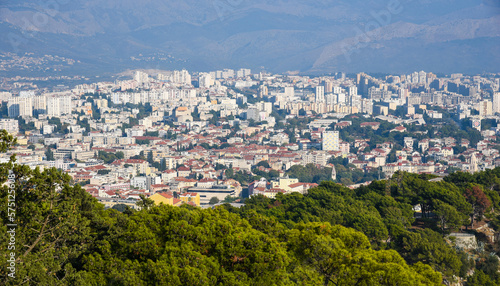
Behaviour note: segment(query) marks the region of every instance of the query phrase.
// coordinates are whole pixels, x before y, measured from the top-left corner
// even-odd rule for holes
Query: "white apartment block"
[[[336,151],[340,150],[339,137],[339,131],[324,131],[326,132],[322,132],[322,150],[327,151]]]
[[[147,82],[148,82],[149,78],[148,74],[140,71],[136,71],[134,75],[134,80],[138,82],[140,84]]]
[[[201,73],[199,79],[199,87],[202,88],[210,88],[213,84],[214,86],[214,80],[210,74],[208,73]]]
[[[314,164],[322,166],[325,166],[327,162],[327,158],[325,153],[321,152],[309,152],[305,154],[304,154],[302,158],[304,164],[306,165],[311,163]]]
[[[484,100],[479,102],[477,107],[480,116],[489,116],[493,114],[492,102],[487,100]]]
[[[0,129],[4,129],[8,132],[12,134],[15,134],[19,132],[19,128],[18,121],[14,119],[0,119]]]
[[[500,92],[495,92],[493,96],[493,104],[492,109],[493,114],[498,113],[500,113]]]
[[[174,71],[173,71],[169,78],[169,80],[173,83],[190,85],[191,83],[191,76],[187,70],[178,71],[176,70]]]
[[[258,102],[257,104],[256,102],[256,107],[259,111],[264,112],[267,114],[265,115],[270,115],[272,112],[272,103],[270,102]]]
[[[58,117],[64,114],[70,114],[72,109],[72,106],[71,97],[69,96],[54,97],[50,96],[51,97],[47,97],[46,101],[47,105],[47,115],[50,117]]]
[[[256,107],[251,107],[247,109],[247,119],[250,120],[250,119],[256,121],[254,122],[258,122],[262,120],[263,114],[265,118],[265,114],[264,112],[260,112]]]
[[[47,96],[36,96],[34,97],[33,98],[33,108],[36,113],[42,114],[46,113],[47,104],[46,97]]]
[[[316,86],[315,91],[315,102],[323,102],[325,101],[324,86]]]
[[[10,118],[21,116],[33,116],[33,111],[32,98],[26,97],[15,97],[17,98],[13,98],[8,101],[8,114]]]

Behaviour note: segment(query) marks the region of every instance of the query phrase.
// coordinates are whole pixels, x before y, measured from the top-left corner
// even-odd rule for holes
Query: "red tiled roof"
[[[167,193],[159,193],[160,195],[168,199],[173,198],[173,196]]]

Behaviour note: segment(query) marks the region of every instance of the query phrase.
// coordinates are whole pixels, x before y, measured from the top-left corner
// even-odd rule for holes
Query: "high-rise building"
[[[46,112],[47,105],[46,102],[46,96],[37,96],[33,97],[33,105],[34,113],[37,114],[45,114]]]
[[[326,131],[322,132],[322,149],[325,151],[337,151],[340,149],[339,140],[339,131]]]
[[[288,86],[284,88],[284,95],[287,97],[293,97],[295,96],[294,87],[292,86]]]
[[[272,103],[270,102],[262,102],[264,101],[256,103],[256,107],[260,112],[264,112],[267,114],[265,115],[270,115],[272,112]]]
[[[420,71],[418,74],[418,82],[421,84],[426,84],[427,82],[427,75],[424,71]]]
[[[222,73],[222,78],[226,79],[231,78],[232,78],[236,75],[235,74],[234,70],[230,69],[224,69],[224,71]]]
[[[140,84],[147,82],[149,78],[148,74],[141,71],[136,71],[134,75],[134,80],[138,82]]]
[[[262,96],[267,96],[268,94],[268,87],[264,85],[261,85],[259,89],[259,94],[262,98]]]
[[[71,97],[69,96],[63,96],[59,97],[49,96],[51,97],[47,97],[46,101],[47,105],[47,115],[50,117],[58,117],[64,114],[70,114],[72,109],[72,104]]]
[[[358,91],[356,86],[349,86],[348,89],[348,95],[350,96],[354,96],[358,94]]]
[[[47,113],[49,117],[56,117],[60,116],[59,105],[60,102],[58,97],[48,97],[47,100]]]
[[[334,93],[338,93],[336,94],[341,93],[343,92],[343,91],[342,87],[338,86],[333,86],[332,91]]]
[[[25,116],[33,116],[33,112],[32,99],[31,97],[14,97],[16,98],[11,98],[8,102],[8,115],[12,118],[20,116],[22,117]]]
[[[337,103],[340,104],[345,104],[346,102],[346,97],[345,93],[341,93],[337,94]]]
[[[315,95],[315,102],[324,102],[325,100],[324,90],[324,86],[316,86]]]
[[[201,73],[199,79],[199,87],[202,88],[210,88],[213,84],[214,86],[214,80],[210,74],[208,73]]]
[[[63,97],[59,97],[59,102],[60,114],[71,114],[72,110],[72,101],[70,96],[61,96]]]
[[[251,70],[249,69],[242,69],[244,68],[241,69],[236,72],[236,76],[239,78],[245,77],[251,75]]]
[[[169,78],[170,82],[178,84],[183,84],[190,85],[191,83],[191,76],[187,70],[177,71],[179,70],[174,70],[171,74]]]
[[[493,110],[492,106],[492,102],[488,100],[482,100],[484,101],[480,101],[478,105],[479,115],[482,116],[488,116],[492,115],[493,112],[491,111]]]
[[[349,97],[350,106],[352,107],[356,107],[359,110],[361,110],[362,105],[361,100],[362,100],[361,96],[356,94]]]
[[[495,114],[496,113],[500,113],[500,92],[495,92],[493,96],[493,108],[492,112]]]
[[[371,114],[373,114],[373,101],[369,99],[363,99],[361,100],[362,108],[362,113]]]
[[[251,107],[247,109],[247,119],[249,120],[253,120],[256,122],[258,122],[264,120],[266,116],[266,113],[262,111],[261,111],[256,107]]]
[[[326,81],[324,82],[325,92],[327,93],[331,93],[333,89],[333,83],[330,81]]]
[[[330,93],[325,95],[326,104],[328,104],[332,105],[337,104],[337,99],[338,101],[337,95],[332,93]]]

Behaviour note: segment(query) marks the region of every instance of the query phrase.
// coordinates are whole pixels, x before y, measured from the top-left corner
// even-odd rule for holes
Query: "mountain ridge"
[[[24,40],[15,48],[11,39],[0,40],[0,52],[52,54],[74,58],[90,65],[105,58],[113,68],[95,65],[97,72],[107,72],[121,68],[134,67],[176,68],[180,66],[196,70],[208,70],[245,67],[258,69],[263,65],[268,71],[279,72],[298,70],[304,73],[325,73],[339,71],[356,72],[371,69],[374,62],[387,62],[379,67],[381,72],[403,72],[421,66],[419,58],[439,58],[440,53],[451,62],[437,66],[450,67],[435,72],[465,72],[498,71],[499,62],[493,54],[500,53],[500,8],[490,1],[439,0],[430,2],[422,0],[402,1],[399,13],[388,14],[387,4],[374,1],[342,1],[332,4],[319,0],[308,2],[259,0],[254,2],[217,0],[207,3],[167,1],[107,1],[99,0],[85,1],[79,0],[73,1],[59,0],[60,6],[49,9],[24,1],[7,1],[0,5],[0,28]],[[130,59],[143,55],[151,57],[158,53],[168,55],[178,60],[171,62],[148,62]],[[391,58],[391,51],[404,54],[405,49],[415,54],[402,63],[400,58]],[[488,51],[484,55],[463,53],[476,45],[476,49]],[[384,21],[378,29],[364,33],[365,26]],[[27,19],[47,19],[42,24],[29,26]],[[484,67],[463,63],[475,61],[487,63]],[[428,70],[436,65],[430,62],[422,66]],[[376,18],[381,15],[389,15],[390,19]],[[388,66],[399,67],[394,70],[387,70]],[[369,37],[368,41],[358,40],[363,37]],[[437,55],[426,55],[431,50]],[[488,61],[484,61],[485,57],[494,58]],[[456,55],[448,55],[452,50]]]

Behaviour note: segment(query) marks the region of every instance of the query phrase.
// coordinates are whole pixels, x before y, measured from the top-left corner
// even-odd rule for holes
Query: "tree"
[[[478,270],[482,271],[491,278],[492,281],[497,281],[500,277],[498,273],[499,265],[499,261],[496,255],[487,255],[485,258],[481,259],[481,260],[478,266]]]
[[[116,204],[111,208],[116,210],[118,211],[123,212],[129,207],[127,205],[123,204]]]
[[[492,281],[490,277],[482,271],[480,270],[476,270],[472,276],[467,277],[467,286],[492,286],[499,285],[493,281]]]
[[[46,152],[45,153],[47,161],[53,161],[55,160],[54,155],[54,154],[51,149],[52,148],[48,147]]]
[[[149,209],[155,204],[153,200],[149,198],[142,194],[139,195],[140,198],[141,199],[137,201],[136,204],[138,206],[142,209],[148,210]]]
[[[229,195],[225,197],[223,201],[225,203],[231,203],[239,199],[240,198],[229,196],[231,195]]]
[[[123,152],[118,152],[114,153],[103,151],[99,151],[97,157],[97,158],[102,160],[107,164],[109,164],[115,161],[116,160],[123,159],[124,157],[124,156]]]
[[[270,166],[268,162],[266,161],[261,161],[255,165],[257,166],[255,167],[263,166],[265,168],[270,168]]]
[[[154,161],[153,155],[152,151],[149,151],[147,155],[147,159],[148,163],[152,164]]]
[[[457,211],[463,220],[473,211],[462,190],[474,192],[473,187],[488,188],[487,196],[493,196],[499,188],[495,179],[500,170],[472,175],[469,180],[460,180],[459,186],[450,182],[429,182],[432,176],[403,173],[398,173],[389,180],[377,181],[357,189],[351,189],[330,181],[323,182],[306,193],[277,194],[275,198],[268,198],[261,195],[248,198],[244,207],[236,208],[226,203],[219,207],[203,209],[186,206],[155,205],[143,195],[138,204],[144,207],[138,212],[119,204],[113,209],[106,209],[79,186],[71,186],[69,176],[55,169],[31,170],[28,166],[16,165],[14,155],[8,163],[0,164],[0,201],[9,202],[9,188],[13,187],[16,194],[16,279],[6,280],[7,259],[0,259],[0,279],[7,285],[181,285],[437,285],[451,281],[455,275],[463,277],[475,264],[463,253],[458,253],[446,243],[441,234],[432,230],[433,225],[421,223],[432,221],[415,219],[413,209],[416,203],[425,205],[426,211],[437,215],[442,231],[448,231],[454,223]],[[498,259],[483,253],[477,260],[475,275],[468,277],[468,285],[498,285]],[[9,246],[8,204],[0,204],[0,248],[5,249]],[[4,152],[11,147],[14,138],[5,132],[1,132],[0,149]],[[312,178],[318,175],[313,165],[295,170],[302,176]],[[250,174],[229,169],[225,172],[243,181],[254,179]],[[9,179],[13,179],[15,184],[7,184]],[[411,227],[415,220],[419,225]]]
[[[216,163],[214,167],[215,170],[222,170],[228,168],[224,165],[219,163]]]
[[[213,205],[219,203],[219,199],[216,197],[212,197],[209,202],[210,205]]]
[[[166,159],[164,158],[162,158],[160,162],[160,166],[159,170],[162,171],[163,171],[167,170]]]
[[[98,170],[98,171],[97,173],[101,175],[105,175],[109,173],[110,173],[111,170],[107,169],[101,169],[103,170]]]
[[[119,159],[123,159],[124,157],[124,153],[121,151],[119,151],[115,153],[115,156]]]
[[[91,240],[90,222],[103,211],[103,207],[78,185],[74,186],[69,185],[70,177],[54,168],[46,169],[42,172],[37,168],[33,170],[26,166],[14,164],[15,160],[14,155],[9,162],[0,166],[0,176],[1,186],[0,197],[1,201],[7,201],[8,194],[15,194],[16,213],[13,221],[7,221],[7,204],[0,205],[1,223],[0,243],[3,249],[7,249],[7,223],[16,223],[16,277],[11,279],[1,278],[9,285],[18,285],[27,283],[29,285],[54,285],[59,284],[71,274],[65,270],[73,269],[71,263],[80,257],[82,253]],[[6,139],[2,136],[1,150],[5,151],[12,141]],[[1,269],[6,269],[6,260],[1,260],[0,265]],[[4,183],[9,179],[13,180],[10,188]],[[1,277],[6,272],[0,272]],[[10,172],[11,177],[7,177]]]
[[[445,229],[449,228],[453,229],[461,226],[464,221],[464,219],[460,213],[452,206],[441,201],[438,200],[434,202],[434,213],[437,217],[439,222],[442,233],[445,233]]]
[[[461,260],[455,250],[453,249],[445,242],[440,234],[429,229],[424,229],[413,232],[407,231],[395,238],[394,243],[394,247],[410,265],[411,264],[424,261],[425,263],[430,265],[435,270],[440,272],[448,279],[453,279],[453,276],[459,274],[461,267]]]
[[[321,275],[324,285],[395,285],[399,284],[418,285],[441,285],[441,275],[431,270],[430,267],[419,264],[412,268],[405,264],[404,260],[394,250],[385,250],[375,251],[371,249],[369,241],[362,233],[340,226],[331,226],[326,223],[312,223],[308,224],[300,224],[289,234],[289,246],[298,262],[313,269]]]
[[[490,200],[488,198],[484,193],[479,186],[476,185],[471,188],[467,188],[464,194],[466,200],[470,203],[472,207],[472,211],[470,215],[471,223],[471,227],[473,226],[475,219],[481,219],[485,211],[486,211],[490,208],[491,204]]]

